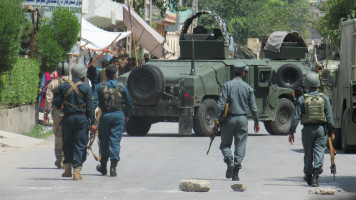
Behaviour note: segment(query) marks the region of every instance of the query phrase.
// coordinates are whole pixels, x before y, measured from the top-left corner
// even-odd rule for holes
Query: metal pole
[[[130,1],[128,1],[128,5],[129,15],[131,28],[133,44],[134,51],[136,63],[136,66],[138,66],[138,60],[137,56],[136,47],[134,35],[134,33],[131,17],[131,10]]]

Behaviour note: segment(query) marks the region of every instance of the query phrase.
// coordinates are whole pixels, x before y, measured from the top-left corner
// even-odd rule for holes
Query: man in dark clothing
[[[126,86],[116,80],[117,76],[117,67],[114,65],[109,65],[106,70],[107,81],[100,82],[95,89],[94,96],[94,102],[96,107],[98,104],[102,112],[102,114],[99,123],[99,135],[101,156],[100,165],[97,166],[97,171],[101,172],[102,176],[107,174],[107,162],[109,158],[111,162],[110,171],[110,176],[117,176],[116,171],[117,162],[121,160],[119,156],[120,152],[120,144],[124,130],[125,124],[129,119],[129,116],[131,112],[132,104],[131,98]]]
[[[72,165],[74,169],[73,180],[82,180],[80,173],[82,166],[86,159],[86,146],[88,142],[88,129],[91,124],[91,130],[95,132],[96,128],[95,114],[94,111],[95,109],[93,101],[92,91],[89,85],[83,83],[85,77],[88,69],[82,64],[75,64],[71,71],[73,80],[70,80],[61,84],[58,93],[54,98],[54,105],[59,109],[63,109],[64,116],[62,120],[62,126],[63,146],[64,158],[63,162],[65,170],[61,177],[72,177]]]

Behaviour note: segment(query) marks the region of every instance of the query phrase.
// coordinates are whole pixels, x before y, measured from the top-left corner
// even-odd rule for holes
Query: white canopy
[[[125,38],[132,33],[130,32],[132,31],[124,32],[111,32],[103,30],[97,27],[86,20],[82,18],[81,33],[81,40],[80,45],[85,48],[91,49],[95,49],[100,50],[104,49],[114,41],[117,36],[121,33],[120,37],[115,41],[115,42]]]

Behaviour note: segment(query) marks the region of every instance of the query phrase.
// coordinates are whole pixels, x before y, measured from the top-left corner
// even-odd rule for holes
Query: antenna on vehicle
[[[194,40],[192,37],[192,54],[191,67],[190,76],[192,76],[196,75],[195,68],[195,49]]]

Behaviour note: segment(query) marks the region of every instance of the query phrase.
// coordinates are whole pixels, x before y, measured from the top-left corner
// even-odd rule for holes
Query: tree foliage
[[[43,19],[39,28],[39,31],[36,35],[36,57],[41,63],[41,72],[49,72],[54,70],[59,62],[67,58],[67,52],[68,54],[75,43],[76,43],[79,35],[80,27],[78,18],[74,15],[74,11],[70,11],[68,8],[56,7],[53,12],[52,18],[48,19]]]
[[[173,11],[182,11],[186,10],[186,7],[184,6],[180,6],[179,1],[180,0],[152,0],[152,4],[157,7],[160,11],[161,17],[163,17],[166,15],[166,11],[168,10]],[[133,5],[135,11],[142,16],[143,16],[144,4],[144,0],[134,0]],[[116,2],[120,3],[124,3],[124,0],[113,0]]]
[[[233,0],[229,1],[219,0],[200,0],[199,3],[200,10],[210,10],[215,12],[222,17],[227,25],[229,33],[233,36],[236,42],[240,44],[244,44],[247,42],[247,38],[252,37],[261,37],[266,36],[275,31],[292,31],[290,30],[298,31],[302,36],[307,37],[309,33],[307,29],[309,13],[309,4],[304,0]],[[211,20],[206,16],[201,16],[200,22],[206,25],[214,26]]]
[[[18,53],[20,49],[20,36],[21,30],[25,21],[25,11],[21,8],[21,4],[22,0],[1,0],[0,3],[0,62],[0,72],[9,70],[16,60],[18,56]]]
[[[40,71],[39,68],[39,64],[35,59],[15,58],[17,59],[14,63],[11,70],[3,73],[0,77],[0,103],[4,103],[8,105],[16,106],[33,103],[37,101],[38,84],[40,80],[38,75]]]
[[[356,18],[356,0],[329,0],[322,4],[321,3],[320,10],[326,14],[313,24],[314,28],[319,31],[324,38],[330,38],[332,43],[340,43],[341,36],[340,23],[345,20],[349,19]]]

